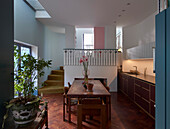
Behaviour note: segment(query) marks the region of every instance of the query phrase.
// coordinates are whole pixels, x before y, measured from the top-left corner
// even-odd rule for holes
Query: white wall
[[[47,27],[45,27],[44,48],[44,59],[47,60],[52,60],[52,63],[51,68],[45,70],[45,73],[44,80],[46,80],[48,76],[51,72],[51,70],[54,70],[59,69],[59,66],[63,66],[64,64],[64,55],[63,50],[65,47],[65,34],[57,33],[52,31]]]
[[[105,26],[105,49],[115,49],[116,47],[116,26],[111,26],[107,25],[109,26]]]
[[[65,48],[75,48],[75,27],[73,26],[66,26],[65,29]]]
[[[110,88],[110,91],[113,92],[117,92],[117,66],[89,66],[89,69],[90,73],[89,78],[107,78],[107,84]],[[83,78],[83,73],[82,75],[83,67],[84,66],[64,66],[65,74],[64,73],[65,77],[65,85],[66,87],[68,82],[73,83],[75,77],[76,78]]]
[[[93,28],[76,28],[76,44],[75,48],[79,49],[83,49],[83,34],[86,33],[90,34],[94,34],[94,32]]]

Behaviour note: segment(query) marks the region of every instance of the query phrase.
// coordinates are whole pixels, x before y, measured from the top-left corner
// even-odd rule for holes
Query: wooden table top
[[[106,89],[102,83],[98,80],[88,80],[88,82],[94,84],[93,88],[93,92],[89,92],[84,88],[83,83],[82,85],[83,80],[74,80],[73,84],[72,85],[67,94],[68,97],[100,97],[109,96],[111,95]]]

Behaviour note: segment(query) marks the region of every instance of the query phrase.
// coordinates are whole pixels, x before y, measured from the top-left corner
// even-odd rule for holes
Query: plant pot
[[[95,86],[91,83],[88,83],[87,86],[87,90],[90,92],[94,91],[93,90],[93,86]]]
[[[39,102],[35,102],[30,104],[24,104],[26,105],[22,104],[17,104],[13,105],[11,110],[12,110],[13,119],[15,123],[16,124],[20,125],[24,125],[32,122],[36,119],[38,110],[39,108]]]

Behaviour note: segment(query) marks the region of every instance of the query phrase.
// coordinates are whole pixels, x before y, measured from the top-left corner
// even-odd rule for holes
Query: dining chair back
[[[104,101],[99,98],[100,99],[96,98],[85,98],[87,99],[82,99],[80,104],[80,102],[79,101],[77,107],[78,111],[76,112],[78,112],[77,123],[77,127],[78,129],[82,129],[82,119],[83,119],[85,115],[94,116],[100,116],[101,126],[102,129],[105,129],[106,117],[106,104],[105,106]]]

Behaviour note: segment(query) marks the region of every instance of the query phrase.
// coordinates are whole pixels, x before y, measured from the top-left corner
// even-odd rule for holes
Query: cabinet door
[[[138,94],[144,99],[149,102],[150,101],[149,92],[149,83],[147,83],[143,81],[136,79],[135,82],[135,92]]]
[[[149,89],[149,84],[143,81],[136,79],[135,80],[135,102],[146,111],[149,113],[150,112],[149,108],[150,110],[150,104]]]
[[[156,102],[150,101],[150,111],[151,117],[152,115],[155,119],[155,105],[154,107],[155,103]]]
[[[150,99],[155,102],[155,85],[150,85]]]
[[[142,97],[137,94],[135,94],[135,102],[143,109],[149,113],[149,102],[148,102],[142,98]]]
[[[124,92],[127,96],[128,94],[128,79],[126,78],[125,77],[123,82],[124,84]]]
[[[123,90],[123,80],[122,75],[123,74],[119,73],[119,79],[118,77],[119,81],[119,90]]]
[[[128,95],[131,100],[134,100],[134,78],[133,77],[129,77],[128,80]]]

